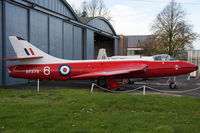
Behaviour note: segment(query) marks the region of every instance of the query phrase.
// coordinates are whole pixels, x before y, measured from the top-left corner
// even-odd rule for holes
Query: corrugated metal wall
[[[5,35],[6,41],[6,57],[14,57],[16,56],[8,38],[11,36],[16,35],[21,37],[25,39],[28,39],[28,11],[25,9],[14,5],[9,3],[5,3],[5,27],[6,37]],[[11,84],[22,83],[26,81],[23,79],[10,78],[8,74],[8,72],[6,72],[6,84]],[[7,61],[6,63],[6,67],[13,65],[18,64],[18,61]],[[6,68],[5,70],[7,70]]]
[[[92,28],[88,28],[88,25],[80,24],[76,23],[73,21],[66,20],[58,14],[59,15],[53,14],[49,14],[45,13],[45,10],[39,11],[38,7],[36,11],[34,8],[28,8],[30,7],[24,8],[23,4],[20,7],[18,3],[17,6],[14,1],[10,2],[11,1],[0,1],[0,23],[0,40],[0,59],[3,58],[15,57],[16,56],[8,38],[10,36],[19,36],[29,41],[34,45],[45,52],[57,57],[68,59],[72,59],[77,60],[85,58],[86,59],[94,59],[94,33],[96,29]],[[72,11],[70,11],[62,0],[28,0],[30,1],[50,9],[61,14],[64,14],[71,18],[75,18],[76,16],[72,14]],[[5,85],[9,85],[19,83],[24,83],[28,81],[23,79],[18,79],[9,77],[6,67],[20,63],[17,61],[6,61],[5,67],[3,67],[2,59],[0,61],[0,87],[5,80]],[[3,10],[5,18],[5,23],[4,27],[5,31],[3,34],[2,30],[2,26],[3,22],[2,18]],[[5,10],[2,9],[2,2],[5,6]],[[5,36],[5,43],[3,43],[3,36]],[[18,0],[20,2],[26,3],[26,1]],[[3,51],[3,45],[6,48]],[[6,75],[2,74],[4,69],[4,74]],[[51,11],[47,11],[48,13]]]
[[[73,47],[74,45],[73,52],[73,59],[76,60],[82,59],[83,55],[82,54],[82,46],[83,48],[82,44],[82,40],[83,38],[82,33],[82,29],[78,27],[74,26],[74,43]]]
[[[64,59],[73,59],[73,44],[72,46],[73,42],[73,25],[69,24],[64,22],[63,27],[64,32],[63,37],[64,35],[64,41],[63,39],[64,43],[63,51],[64,53]]]
[[[91,30],[87,29],[86,32],[86,40],[85,51],[85,55],[86,59],[94,59],[94,32]]]
[[[48,35],[48,16],[46,14],[42,13],[32,10],[30,10],[30,42],[42,50],[47,53],[49,52]]]
[[[57,57],[62,58],[62,54],[63,56],[62,51],[62,20],[60,19],[58,19],[54,17],[50,17],[49,22],[49,26],[50,42],[50,54]]]
[[[2,53],[3,55],[2,50],[3,49],[2,45],[3,47],[2,42],[3,44],[2,40],[3,42],[2,37],[2,1],[0,1],[0,23],[1,21],[0,26],[0,85],[2,85],[2,71],[3,73],[2,68]]]

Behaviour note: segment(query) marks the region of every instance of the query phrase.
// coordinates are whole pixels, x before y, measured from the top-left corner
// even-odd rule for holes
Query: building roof
[[[72,8],[68,3],[66,0],[26,0],[27,1],[26,2],[30,3],[35,6],[42,7],[51,11],[53,11],[64,16],[77,21],[80,21],[79,18]],[[20,1],[26,1],[24,0],[22,0]]]
[[[80,21],[85,24],[92,26],[99,29],[103,31],[105,31],[112,34],[116,35],[116,33],[114,29],[109,21],[103,17],[80,17]]]
[[[77,15],[73,9],[68,3],[66,0],[62,0],[65,4],[70,10],[77,20],[80,21],[79,17]]]
[[[82,23],[86,24],[93,19],[95,18],[93,17],[81,17],[79,18]]]

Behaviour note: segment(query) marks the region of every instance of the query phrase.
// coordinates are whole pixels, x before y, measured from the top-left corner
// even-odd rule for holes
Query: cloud
[[[77,10],[80,6],[80,5],[86,0],[66,0],[71,6],[76,8]]]
[[[150,26],[148,22],[144,20],[148,19],[148,17],[145,13],[137,11],[132,7],[124,5],[115,5],[115,6],[110,8],[111,15],[113,20],[112,24],[113,24],[115,29],[117,33],[118,34],[131,35],[138,34],[136,35],[143,34],[151,34],[147,31],[149,31]]]
[[[106,5],[109,9],[113,20],[112,24],[117,33],[117,34],[132,35],[144,35],[151,34],[150,29],[152,23],[156,16],[171,0],[142,0],[144,1],[136,0],[123,0],[125,1],[119,0],[104,0],[104,1]],[[198,33],[199,33],[200,29],[199,22],[198,14],[199,6],[199,0],[176,0],[176,2],[181,3],[183,7],[186,11],[190,13],[189,16],[190,23],[194,25],[194,31]],[[84,0],[65,0],[74,8],[79,9],[80,6]],[[200,40],[197,40],[194,44],[195,48],[196,48],[200,49]]]

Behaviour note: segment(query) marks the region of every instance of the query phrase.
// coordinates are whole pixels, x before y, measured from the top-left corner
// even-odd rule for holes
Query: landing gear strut
[[[102,87],[107,88],[113,90],[118,90],[116,89],[120,88],[120,84],[113,78],[109,78],[107,79],[103,79],[97,80],[97,84]]]
[[[129,79],[122,79],[122,83],[123,85],[126,84],[134,84],[134,81],[132,81]]]
[[[175,76],[173,81],[171,81],[170,82],[171,78],[169,79],[169,85],[170,89],[176,89],[176,78]]]

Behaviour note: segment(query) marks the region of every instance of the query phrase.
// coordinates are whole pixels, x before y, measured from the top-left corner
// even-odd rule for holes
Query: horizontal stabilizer
[[[7,58],[2,59],[5,60],[14,61],[17,60],[23,60],[32,59],[36,59],[43,58],[43,56],[34,56],[30,57],[21,57]]]

